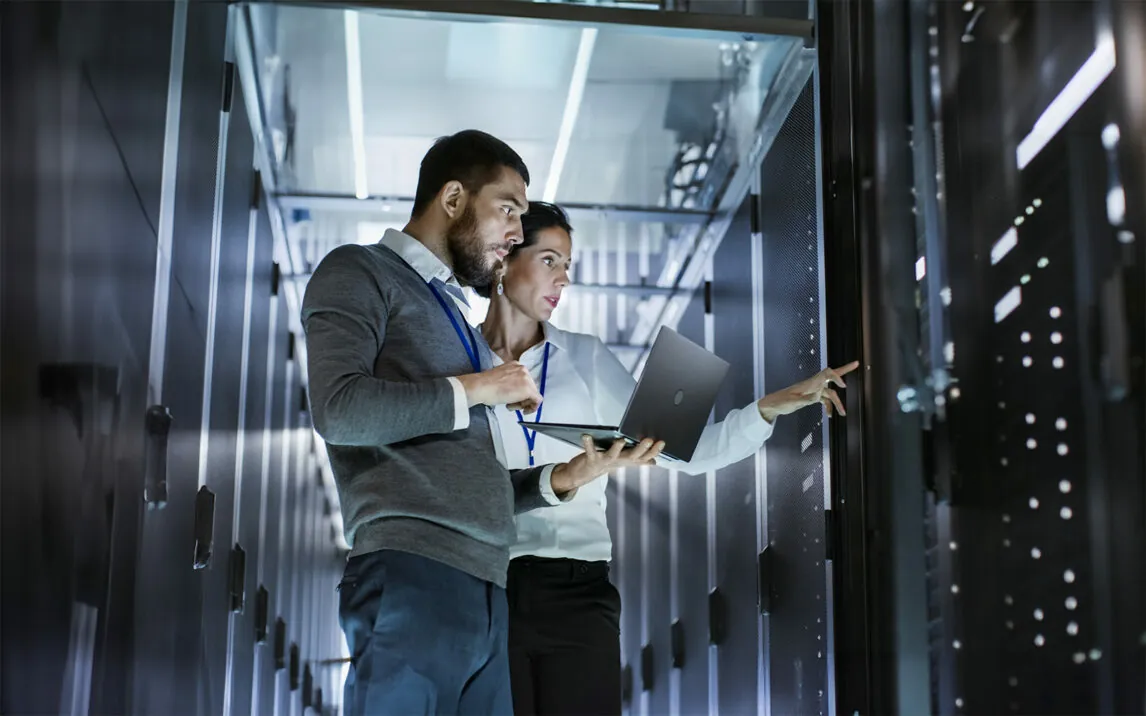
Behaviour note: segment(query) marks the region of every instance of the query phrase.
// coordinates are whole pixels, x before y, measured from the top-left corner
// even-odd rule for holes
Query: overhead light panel
[[[347,93],[353,157],[352,157],[355,175],[355,193],[358,199],[365,199],[369,196],[367,183],[363,96],[359,24],[358,12],[351,10],[344,10],[347,69]]]
[[[557,140],[543,194],[543,201],[554,203],[581,104],[597,35],[597,28],[586,28],[582,30]]]

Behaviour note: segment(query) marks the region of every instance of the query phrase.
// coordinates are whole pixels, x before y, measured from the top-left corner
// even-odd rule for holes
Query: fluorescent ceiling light
[[[1030,133],[1022,141],[1015,152],[1019,170],[1024,169],[1058,133],[1112,72],[1116,65],[1115,42],[1110,34],[1103,34],[1095,50],[1075,75],[1049,105],[1036,122]]]
[[[554,202],[566,158],[582,100],[588,72],[597,35],[597,28],[586,28],[582,31],[557,140],[543,194],[543,201]]]
[[[357,12],[352,10],[344,10],[347,69],[347,88],[349,115],[355,176],[355,193],[358,199],[365,199],[369,196],[367,185],[364,126],[363,92],[360,45],[359,21]]]

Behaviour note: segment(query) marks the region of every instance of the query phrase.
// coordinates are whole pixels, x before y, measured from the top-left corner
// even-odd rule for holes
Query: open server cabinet
[[[837,585],[838,702],[841,713],[1143,713],[1146,678],[1144,488],[1144,264],[1143,7],[1136,2],[875,2],[821,3],[819,23],[825,150],[829,356],[861,346],[868,366],[860,422],[834,434],[833,476],[839,486]]]
[[[426,137],[478,125],[512,144],[528,162],[534,190],[568,208],[574,220],[575,283],[555,322],[599,336],[637,371],[658,329],[670,325],[738,366],[718,398],[717,416],[819,371],[825,356],[824,293],[813,24],[808,3],[760,3],[757,14],[743,14],[739,3],[693,3],[689,11],[579,4],[436,0],[432,2],[355,2],[337,10],[317,3],[252,4],[246,12],[259,87],[248,95],[267,97],[265,135],[282,137],[269,158],[268,185],[283,216],[292,253],[288,277],[303,282],[322,255],[338,242],[376,241],[382,227],[403,225]],[[613,574],[625,605],[621,626],[626,710],[632,713],[827,713],[833,711],[831,555],[826,552],[830,500],[823,414],[807,411],[780,422],[768,449],[750,460],[707,475],[687,476],[655,468],[618,474],[612,479],[608,510],[615,543]],[[407,61],[407,72],[368,70]],[[340,76],[343,60],[364,73]],[[496,56],[470,54],[496,45]]]
[[[595,196],[607,182],[568,175],[555,199],[571,206],[583,244],[571,328],[599,332],[635,369],[657,327],[670,324],[738,365],[719,399],[717,415],[830,364],[863,360],[847,397],[849,418],[829,424],[810,412],[783,421],[758,458],[703,477],[648,470],[617,476],[610,500],[630,714],[1143,713],[1144,428],[1143,385],[1146,122],[1143,6],[1139,2],[964,2],[872,0],[801,2],[544,3],[537,2],[351,2],[370,17],[479,16],[659,38],[704,38],[724,69],[657,79],[680,83],[672,121],[657,127],[638,111],[628,134],[600,129],[569,161],[608,163],[610,148],[674,146],[656,181],[631,197]],[[336,497],[305,415],[303,342],[295,340],[300,280],[346,230],[346,217],[378,224],[407,207],[402,196],[361,191],[358,171],[304,174],[308,110],[278,51],[264,52],[272,5],[171,2],[6,3],[3,7],[3,303],[3,707],[6,712],[337,713],[341,670],[333,591],[340,557]],[[344,46],[332,66],[310,67],[318,84],[345,76]],[[616,46],[603,86],[633,63]],[[698,97],[720,99],[710,115],[688,117]],[[751,79],[748,112],[727,89]]]

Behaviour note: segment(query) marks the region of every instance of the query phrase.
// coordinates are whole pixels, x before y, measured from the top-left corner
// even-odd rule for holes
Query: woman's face
[[[564,288],[570,283],[568,273],[571,263],[571,237],[565,230],[559,227],[549,227],[539,231],[536,242],[527,247],[517,249],[508,259],[504,279],[505,298],[526,315],[538,321],[547,321],[558,305]]]

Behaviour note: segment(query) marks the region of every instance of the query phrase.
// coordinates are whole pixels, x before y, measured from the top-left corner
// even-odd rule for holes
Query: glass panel
[[[622,27],[582,28],[571,23],[397,18],[380,12],[256,5],[252,9],[256,49],[279,167],[280,190],[296,193],[405,198],[413,195],[420,159],[435,138],[469,127],[481,128],[509,142],[522,156],[531,170],[530,198],[555,198],[558,202],[613,206],[711,208],[731,169],[748,153],[763,103],[785,60],[801,40],[784,36],[743,43],[730,34],[726,40]]]

